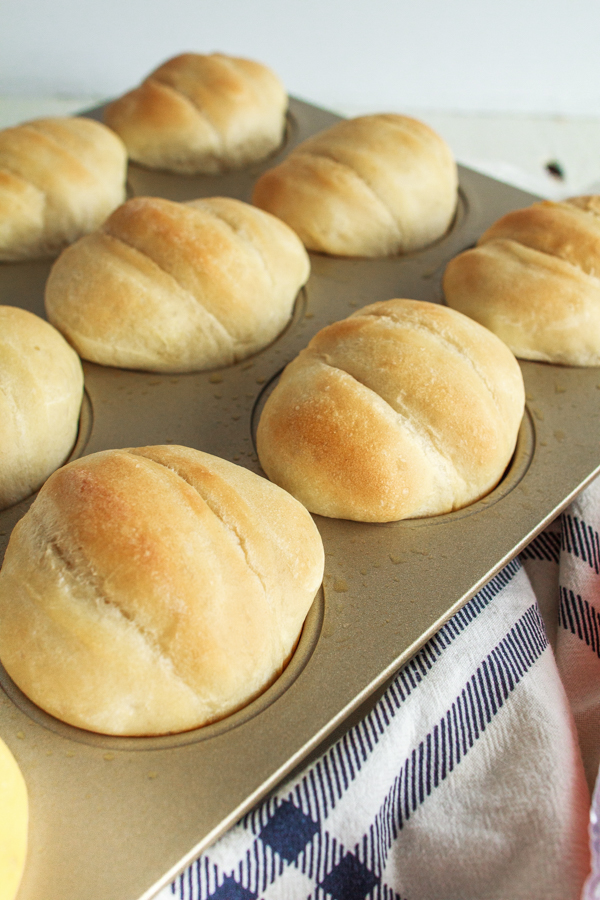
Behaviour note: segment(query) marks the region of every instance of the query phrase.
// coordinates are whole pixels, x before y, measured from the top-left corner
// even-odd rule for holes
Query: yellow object
[[[28,801],[25,783],[17,763],[5,744],[0,739],[0,900],[13,900],[17,892],[24,867],[27,845]]]

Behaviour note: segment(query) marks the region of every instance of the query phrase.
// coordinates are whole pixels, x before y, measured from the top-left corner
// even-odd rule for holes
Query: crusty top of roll
[[[68,244],[93,230],[124,200],[127,157],[123,143],[110,129],[96,121],[81,117],[35,120],[0,131],[0,260],[7,261],[55,256]]]
[[[296,295],[309,276],[309,257],[294,232],[273,216],[233,198],[212,198],[180,203],[158,198],[133,198],[114,212],[99,230],[68,248],[54,264],[47,283],[45,300],[48,317],[85,359],[106,365],[166,372],[182,372],[232,364],[269,344],[289,321]]]
[[[15,759],[4,742],[0,739],[0,808],[2,812],[0,818],[0,900],[12,900],[16,896],[24,868],[27,850],[28,806],[27,790],[23,776]]]
[[[200,451],[175,445],[98,452],[64,466],[47,481],[31,508],[13,530],[0,575],[0,659],[14,681],[35,703],[62,720],[86,729],[111,734],[148,735],[187,730],[218,719],[250,702],[278,676],[290,657],[322,578],[324,557],[320,536],[308,512],[286,492],[246,469]]]
[[[452,220],[457,202],[457,168],[449,147],[435,132],[422,122],[396,114],[376,114],[343,121],[301,143],[277,166],[264,173],[255,184],[252,202],[285,220],[298,234],[308,249],[336,255],[378,257],[421,249],[445,234]]]
[[[83,372],[79,358],[57,330],[44,320],[30,312],[10,306],[0,306],[0,509],[13,505],[33,493],[54,470],[65,461],[75,443],[83,391]]]
[[[442,306],[414,300],[396,299],[366,306],[348,318],[322,329],[287,368],[265,405],[258,427],[257,444],[260,462],[268,476],[298,498],[312,512],[331,517],[380,522],[438,514],[462,507],[488,493],[499,481],[513,453],[524,406],[524,390],[520,368],[508,348],[491,333],[461,314]]]
[[[545,201],[508,213],[491,226],[480,238],[475,248],[458,255],[447,266],[443,283],[447,304],[477,320],[502,338],[518,357],[570,365],[600,365],[600,196],[585,196],[559,202]]]
[[[170,59],[155,70],[136,88],[107,106],[103,120],[124,139],[131,159],[147,166],[187,174],[197,173],[210,174],[246,166],[265,157],[277,148],[283,140],[288,99],[283,85],[269,68],[257,62],[216,53],[208,55],[186,53]]]

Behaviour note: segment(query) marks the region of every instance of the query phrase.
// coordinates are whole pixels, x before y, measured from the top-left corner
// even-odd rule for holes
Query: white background
[[[165,58],[187,49],[202,52],[216,50],[257,58],[276,70],[291,93],[334,109],[418,109],[469,112],[511,112],[600,116],[600,2],[596,0],[407,0],[93,0],[0,0],[0,93],[5,94],[57,94],[79,96],[109,96],[128,89]]]

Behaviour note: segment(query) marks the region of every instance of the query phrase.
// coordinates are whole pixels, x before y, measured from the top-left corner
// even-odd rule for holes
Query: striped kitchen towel
[[[591,874],[589,841],[590,795],[600,758],[600,479],[454,616],[401,671],[370,713],[316,760],[246,816],[159,895],[161,900],[460,900],[571,900],[600,898],[600,854],[598,876]]]

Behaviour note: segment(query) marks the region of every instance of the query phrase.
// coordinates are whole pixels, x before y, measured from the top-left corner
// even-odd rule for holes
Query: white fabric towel
[[[600,479],[581,494],[567,510],[456,614],[399,674],[371,712],[298,776],[284,783],[159,895],[161,900],[405,900],[572,900],[600,898],[600,787],[597,794],[598,871],[590,876],[589,840],[590,798],[600,759]]]

